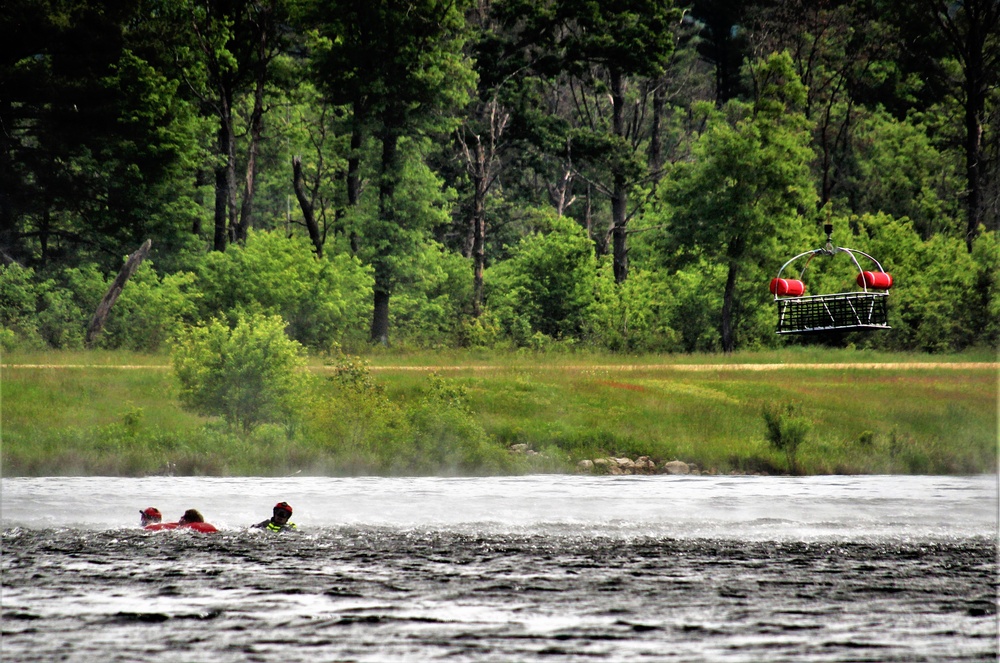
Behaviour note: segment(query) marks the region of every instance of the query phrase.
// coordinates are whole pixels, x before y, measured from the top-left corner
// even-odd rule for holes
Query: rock
[[[611,459],[620,469],[625,470],[629,470],[634,469],[635,465],[634,461],[626,457],[621,458],[617,458]]]
[[[642,456],[635,460],[635,469],[637,472],[648,473],[653,473],[656,468],[655,462],[651,460],[648,456]]]
[[[589,473],[593,472],[595,466],[593,460],[582,460],[577,463],[577,471],[583,473]]]
[[[604,469],[608,468],[610,464],[609,459],[605,458],[598,458],[593,460],[594,466]]]
[[[675,475],[685,475],[690,473],[690,469],[686,462],[675,460],[664,464],[663,468],[665,473]]]
[[[520,444],[515,444],[510,447],[510,451],[516,453],[525,453],[528,449],[528,445],[523,443],[518,443]]]

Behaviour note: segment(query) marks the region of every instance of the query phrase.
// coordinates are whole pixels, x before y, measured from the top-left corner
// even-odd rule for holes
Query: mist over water
[[[572,661],[948,661],[997,660],[997,477],[592,477],[555,475],[500,478],[13,478],[2,482],[2,660],[21,661]],[[196,507],[221,533],[142,532],[137,511],[155,505],[169,521]],[[300,533],[278,536],[245,528],[268,517],[275,502],[291,502]]]

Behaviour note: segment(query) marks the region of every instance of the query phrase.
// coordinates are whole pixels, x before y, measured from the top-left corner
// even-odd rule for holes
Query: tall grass
[[[195,416],[179,407],[175,379],[165,357],[98,353],[58,353],[32,357],[4,357],[0,377],[0,436],[4,476],[84,474],[133,475],[164,473],[216,475],[508,473],[573,471],[577,461],[586,458],[647,455],[659,462],[681,459],[706,470],[786,472],[786,456],[768,443],[762,412],[766,406],[793,404],[810,425],[808,436],[796,452],[799,473],[975,473],[997,471],[997,376],[995,368],[893,370],[804,368],[769,371],[723,370],[730,363],[935,362],[941,357],[795,349],[788,351],[730,356],[633,357],[564,353],[546,355],[463,353],[405,355],[382,353],[371,356],[370,386],[351,392],[331,379],[332,371],[314,360],[312,368],[321,377],[301,426],[290,434],[284,427],[264,426],[244,435],[213,419]],[[13,368],[24,363],[87,366],[82,368]],[[686,364],[720,364],[719,370],[683,371]],[[526,445],[531,454],[510,452],[512,445]],[[149,367],[136,369],[110,368],[116,364]],[[960,361],[994,358],[964,355]]]

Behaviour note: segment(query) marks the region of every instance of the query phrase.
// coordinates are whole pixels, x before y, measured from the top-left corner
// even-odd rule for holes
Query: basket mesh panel
[[[887,293],[858,292],[797,298],[777,299],[779,315],[777,333],[781,334],[817,331],[863,329],[888,329],[887,312]]]

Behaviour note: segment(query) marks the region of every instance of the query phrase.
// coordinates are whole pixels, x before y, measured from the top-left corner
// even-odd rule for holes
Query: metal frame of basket
[[[795,297],[791,296],[774,295],[778,313],[777,334],[794,334],[836,331],[840,332],[890,329],[887,316],[887,292],[869,290],[863,276],[860,280],[861,291]],[[839,253],[847,253],[860,275],[864,272],[856,256],[860,255],[871,261],[879,271],[884,273],[882,266],[873,256],[859,250],[832,246],[832,224],[827,224],[823,227],[827,234],[827,243],[825,247],[801,253],[786,262],[779,270],[776,278],[780,279],[785,269],[799,258],[810,256],[799,274],[800,281],[814,256],[834,256]]]

